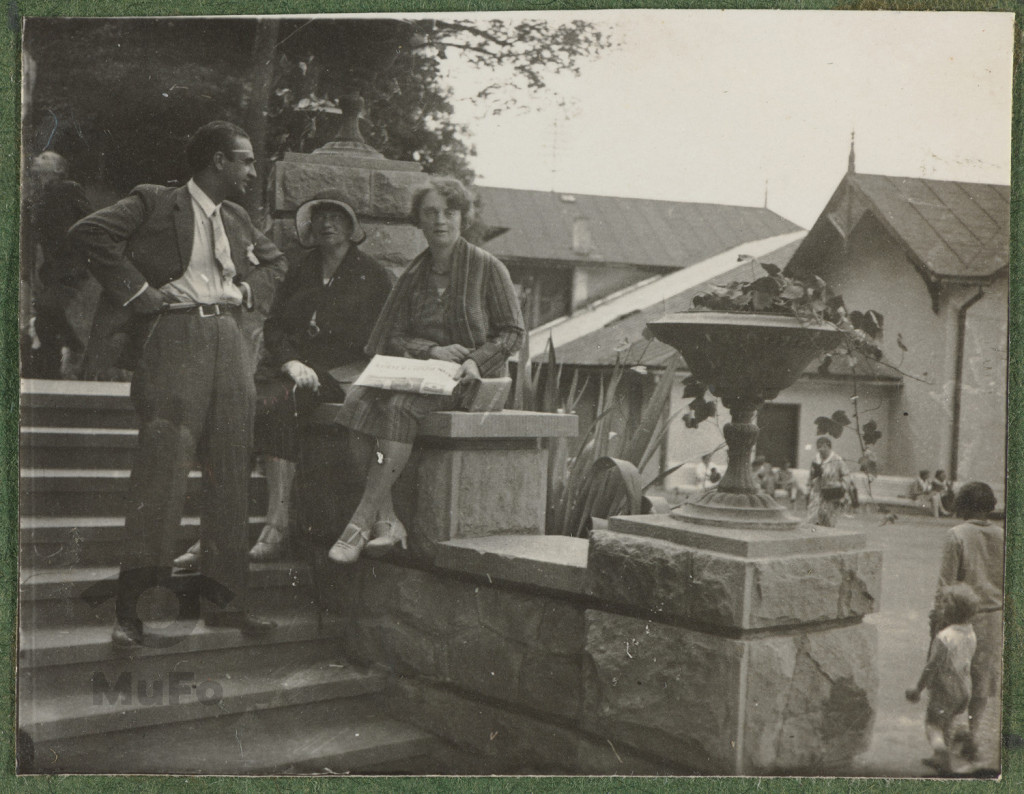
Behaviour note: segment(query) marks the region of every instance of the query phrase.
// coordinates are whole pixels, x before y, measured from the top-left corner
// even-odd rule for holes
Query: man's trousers
[[[150,333],[132,380],[131,397],[140,422],[139,441],[130,479],[118,596],[118,620],[133,619],[138,592],[159,582],[161,572],[169,572],[184,507],[190,470],[197,459],[201,470],[200,537],[203,551],[202,573],[213,586],[201,588],[203,592],[221,592],[219,608],[246,609],[248,569],[248,491],[255,396],[253,374],[237,319],[238,309],[227,309],[218,315],[204,316],[193,309],[160,313]]]

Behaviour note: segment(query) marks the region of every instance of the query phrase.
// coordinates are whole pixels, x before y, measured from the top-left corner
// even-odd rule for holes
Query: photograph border
[[[923,2],[891,0],[863,0],[859,2],[716,0],[645,2],[571,2],[548,0],[525,2],[446,0],[440,8],[429,3],[398,0],[359,0],[354,2],[285,0],[8,0],[4,24],[0,25],[0,66],[9,77],[0,88],[0,190],[0,250],[3,254],[0,293],[0,484],[0,633],[6,639],[9,663],[0,672],[0,749],[0,790],[97,792],[152,790],[168,787],[167,776],[116,779],[100,776],[25,777],[15,780],[14,713],[17,596],[19,434],[18,289],[21,142],[20,138],[21,22],[27,16],[54,17],[252,15],[339,13],[397,13],[534,11],[539,13],[624,9],[737,9],[829,10],[865,13],[870,10],[933,11],[1020,11],[1014,0]],[[1019,265],[1010,269],[1006,526],[1016,528],[1023,518],[1024,450],[1021,437],[1024,410],[1024,285],[1020,268],[1024,222],[1024,148],[1022,107],[1024,32],[1020,13],[1015,17],[1011,173],[1011,224],[1010,259]],[[193,778],[190,791],[322,791],[341,788],[347,791],[567,791],[608,791],[609,779],[599,777],[509,778],[356,778],[276,777],[272,778]],[[1024,623],[1015,598],[1024,596],[1024,543],[1018,531],[1007,531],[1003,731],[1003,786],[1024,785],[1024,684]],[[911,779],[775,779],[761,785],[770,791],[865,791],[869,790],[914,791],[934,787],[936,781]],[[616,791],[665,791],[681,788],[697,792],[751,790],[755,784],[751,778],[615,778]]]

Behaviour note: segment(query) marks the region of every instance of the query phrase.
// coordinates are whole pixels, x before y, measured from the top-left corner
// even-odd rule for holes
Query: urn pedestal
[[[648,686],[653,669],[636,650],[596,669],[602,672],[595,712],[622,737],[642,734],[647,724],[658,724],[676,745],[713,758],[716,767],[732,774],[822,773],[847,767],[852,757],[868,747],[874,720],[877,685],[876,630],[862,618],[879,609],[882,553],[868,547],[863,533],[813,526],[794,516],[754,484],[750,461],[758,433],[754,420],[758,407],[791,384],[817,356],[839,343],[842,332],[826,322],[771,315],[695,312],[671,315],[649,324],[654,336],[679,350],[692,372],[732,413],[723,430],[729,449],[729,468],[717,488],[663,516],[624,516],[611,519],[606,530],[591,533],[587,568],[591,591],[602,600],[623,605],[630,614],[656,613],[663,622],[656,639],[641,633],[640,651],[685,662],[686,675],[670,678],[655,692]],[[636,647],[639,622],[602,624],[602,645]],[[691,724],[671,721],[670,713],[682,705],[692,713],[707,715]]]

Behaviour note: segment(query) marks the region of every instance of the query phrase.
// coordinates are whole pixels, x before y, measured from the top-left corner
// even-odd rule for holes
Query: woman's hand
[[[456,380],[481,380],[481,374],[478,366],[475,360],[467,358],[462,364],[456,375]]]
[[[320,383],[317,374],[312,368],[297,360],[291,360],[282,365],[281,370],[286,375],[300,388],[308,388],[314,391],[319,389]]]
[[[463,363],[471,351],[467,348],[459,344],[453,344],[445,346],[437,345],[431,347],[428,351],[430,358],[456,363]]]

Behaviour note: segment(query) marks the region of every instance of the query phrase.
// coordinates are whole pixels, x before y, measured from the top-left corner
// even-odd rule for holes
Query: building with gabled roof
[[[633,284],[690,266],[742,244],[799,231],[801,227],[764,208],[474,186],[480,200],[479,220],[484,232],[482,245],[505,263],[521,293],[526,324],[530,329],[564,316],[569,316]]]
[[[812,458],[817,417],[858,408],[862,423],[873,419],[883,434],[874,451],[883,474],[912,476],[920,469],[945,469],[954,479],[983,479],[1001,492],[1005,469],[1005,421],[1009,235],[1009,187],[847,173],[807,237],[772,252],[743,251],[784,267],[788,275],[818,275],[843,296],[848,309],[875,310],[884,316],[883,348],[888,366],[860,359],[853,370],[839,358],[827,369],[814,362],[799,381],[761,411],[758,451],[774,462],[806,467]],[[663,343],[643,337],[647,322],[664,314],[689,309],[693,296],[711,284],[755,278],[754,265],[734,264],[704,279],[675,290],[664,277],[624,292],[603,304],[577,315],[536,330],[530,337],[535,361],[542,357],[548,331],[554,341],[558,363],[595,377],[618,363],[661,368],[675,352]],[[677,421],[669,434],[664,464],[693,460],[718,445],[720,433],[711,421],[690,432]],[[843,457],[856,462],[861,450],[852,427],[834,445]],[[673,396],[673,411],[685,406],[681,386]],[[631,299],[642,292],[651,298],[641,305]]]
[[[889,411],[891,473],[910,475],[920,469],[945,469],[954,480],[979,479],[1000,487],[1005,478],[1007,353],[1010,217],[1010,186],[861,174],[848,172],[787,267],[788,275],[818,275],[842,294],[849,308],[875,309],[885,320],[882,346],[888,360],[898,363],[903,373],[903,387]]]

